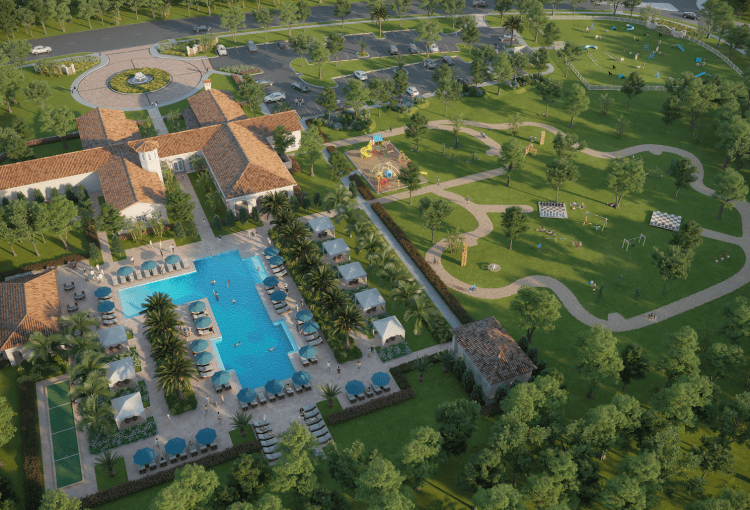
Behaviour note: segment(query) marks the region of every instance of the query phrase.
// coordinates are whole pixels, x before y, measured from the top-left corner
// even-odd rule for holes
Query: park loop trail
[[[623,332],[642,328],[654,324],[654,320],[647,319],[647,313],[626,319],[618,313],[611,313],[606,320],[597,318],[584,308],[570,289],[555,278],[542,275],[527,276],[505,286],[492,288],[476,287],[473,292],[469,292],[469,285],[448,273],[442,265],[442,255],[446,247],[443,239],[425,253],[425,259],[433,268],[447,286],[456,291],[482,299],[498,299],[514,295],[522,285],[548,288],[554,292],[568,311],[578,320],[587,325],[602,324],[613,332]],[[703,229],[703,236],[741,247],[745,253],[745,265],[738,273],[717,284],[652,311],[660,320],[675,316],[722,297],[739,289],[750,282],[750,204],[738,201],[735,205],[742,219],[742,237],[731,236],[707,229]],[[479,239],[491,233],[494,227],[487,213],[501,213],[513,205],[478,205],[446,189],[503,175],[503,169],[499,168],[424,187],[413,193],[413,197],[430,193],[440,196],[465,209],[473,215],[478,223],[478,227],[463,235],[468,246],[475,246]],[[587,155],[599,158],[609,159],[647,152],[657,155],[668,153],[691,159],[698,170],[698,180],[690,185],[699,193],[709,196],[714,192],[704,184],[704,168],[699,159],[690,152],[669,146],[654,144],[643,144],[612,152],[601,152],[589,148],[583,151]],[[475,137],[488,146],[486,154],[495,156],[499,154],[499,144],[488,137],[482,137],[481,131],[510,129],[510,123],[491,124],[479,122],[466,121],[462,132]],[[371,203],[386,203],[409,198],[408,191],[374,199]],[[337,147],[366,142],[373,135],[364,135],[331,143]],[[554,135],[560,130],[547,124],[535,122],[523,122],[521,126],[530,126],[542,128]],[[447,119],[428,122],[428,128],[450,130],[451,126]],[[394,136],[404,134],[405,127],[380,132],[384,136]],[[522,205],[523,212],[533,212],[531,206]]]

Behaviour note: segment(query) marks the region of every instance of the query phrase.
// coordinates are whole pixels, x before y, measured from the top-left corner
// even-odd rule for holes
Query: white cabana
[[[348,260],[350,260],[350,249],[346,243],[343,239],[337,238],[339,239],[333,239],[322,243],[322,246],[324,253],[334,260],[340,257],[342,258],[344,257]]]
[[[379,289],[372,288],[354,294],[354,296],[358,306],[366,313],[381,313],[385,311],[386,302],[378,290]]]
[[[313,234],[313,238],[327,237],[326,232],[330,232],[330,236],[333,237],[335,236],[335,227],[331,220],[328,217],[324,216],[323,217],[311,219],[307,222]]]
[[[383,346],[389,341],[399,340],[405,338],[405,329],[396,316],[391,316],[373,322],[373,328],[377,334],[376,339],[380,341]]]
[[[140,417],[144,422],[146,418],[140,391],[113,399],[112,398],[111,404],[115,414],[115,420],[118,428],[120,429],[135,423],[141,422]]]
[[[128,342],[127,333],[124,325],[117,325],[106,328],[103,328],[98,331],[100,343],[105,350]]]
[[[365,270],[359,262],[352,262],[352,263],[341,265],[337,267],[340,277],[345,282],[343,283],[348,284],[361,278],[365,284],[367,281],[367,274]]]
[[[135,381],[136,377],[136,374],[133,361],[131,357],[127,357],[108,364],[107,376],[110,386],[113,386],[118,383],[125,381]]]

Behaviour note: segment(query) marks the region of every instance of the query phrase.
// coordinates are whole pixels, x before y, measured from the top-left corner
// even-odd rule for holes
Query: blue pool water
[[[287,354],[298,349],[283,319],[272,323],[255,288],[267,275],[259,256],[242,259],[238,251],[232,251],[193,261],[196,271],[119,291],[124,313],[127,318],[139,315],[142,311],[141,305],[150,294],[163,291],[171,296],[175,304],[180,305],[199,299],[208,298],[214,316],[223,337],[212,341],[213,351],[222,370],[235,370],[242,387],[258,388],[273,378],[281,380],[290,378],[295,372]],[[218,302],[214,296],[214,289],[220,295]],[[232,282],[227,288],[227,279]],[[215,286],[209,283],[215,279]]]

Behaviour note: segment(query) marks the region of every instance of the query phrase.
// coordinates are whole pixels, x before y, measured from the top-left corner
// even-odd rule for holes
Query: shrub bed
[[[408,238],[401,228],[400,228],[381,204],[377,203],[371,205],[373,210],[380,218],[386,226],[396,238],[415,263],[424,274],[462,324],[467,324],[474,321],[471,316],[457,300],[449,289],[431,267]]]
[[[369,414],[405,401],[415,398],[416,394],[413,388],[408,389],[396,392],[377,398],[369,400],[364,403],[343,409],[343,410],[329,414],[326,419],[329,425],[334,425]]]
[[[260,451],[260,444],[258,440],[240,444],[215,453],[209,454],[195,460],[177,465],[166,470],[158,471],[152,475],[129,481],[125,483],[94,494],[88,495],[81,499],[81,508],[91,508],[115,501],[119,499],[157,486],[172,481],[176,470],[188,464],[196,464],[201,465],[207,469],[233,460],[244,454],[248,454]]]
[[[385,362],[386,361],[398,358],[412,353],[412,351],[408,344],[404,341],[397,344],[379,348],[378,353],[381,360]]]
[[[180,56],[182,57],[187,56],[187,46],[193,46],[200,43],[198,39],[190,39],[188,40],[181,41],[170,43],[166,43],[158,45],[158,52],[162,54],[169,55]]]
[[[44,488],[42,481],[42,468],[40,454],[41,450],[35,383],[23,383],[18,385],[19,399],[19,413],[21,432],[23,464],[24,490],[26,501],[26,508],[36,510],[41,504]]]
[[[166,400],[170,415],[176,416],[195,409],[197,408],[197,400],[193,391],[183,391],[184,400],[180,400],[177,393],[165,393]]]
[[[318,131],[321,136],[323,139],[324,143],[329,143],[330,141],[329,137],[323,132],[320,126],[317,126]]]
[[[226,66],[218,69],[219,71],[239,75],[248,75],[259,74],[263,72],[260,68],[255,67],[242,64],[243,65],[236,65]]]
[[[120,73],[111,78],[108,85],[113,90],[117,92],[129,94],[137,94],[155,91],[165,87],[171,82],[171,75],[167,72],[163,70],[154,68],[137,68],[128,70]],[[150,82],[139,85],[132,85],[127,82],[128,79],[134,76],[138,71],[148,76],[154,77]]]
[[[40,270],[66,264],[70,262],[83,260],[87,258],[87,257],[77,254],[69,255],[58,259],[54,259],[44,262],[37,262],[29,264],[1,273],[0,276],[4,278],[14,275],[36,270]]]
[[[375,199],[375,195],[372,189],[364,180],[359,174],[355,174],[350,176],[350,180],[353,179],[360,193],[365,200],[371,200]]]
[[[151,416],[146,423],[132,426],[126,429],[121,430],[111,436],[103,433],[93,436],[89,435],[89,450],[91,454],[95,455],[111,449],[138,441],[156,435],[158,432],[156,424]]]

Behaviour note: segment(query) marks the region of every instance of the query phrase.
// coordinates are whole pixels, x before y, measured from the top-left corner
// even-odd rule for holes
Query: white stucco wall
[[[140,219],[145,221],[153,214],[159,212],[161,213],[161,217],[166,221],[167,217],[165,206],[161,204],[139,202],[132,205],[121,211],[122,215],[127,219],[131,219],[135,220]]]
[[[240,208],[245,207],[245,203],[250,207],[254,207],[259,206],[259,200],[266,195],[282,191],[286,193],[290,198],[293,193],[293,185],[262,192],[249,195],[242,197],[234,198],[227,201],[227,207],[231,210],[238,212]]]
[[[165,163],[172,169],[174,173],[183,172],[191,172],[195,170],[190,167],[189,158],[199,152],[192,152],[159,159],[160,161]],[[180,167],[180,161],[182,164]]]
[[[49,200],[51,191],[54,187],[64,194],[66,185],[69,184],[75,189],[80,183],[84,186],[89,194],[102,193],[101,184],[98,176],[98,172],[92,172],[59,179],[36,183],[35,184],[0,190],[0,199],[6,197],[10,199],[16,198],[16,192],[20,191],[28,198],[33,198],[33,190],[38,189],[45,194],[46,199]]]
[[[294,144],[286,150],[287,153],[294,152],[299,149],[301,138],[301,131],[293,131],[292,134],[294,138]],[[267,138],[268,143],[273,147],[273,135]]]

